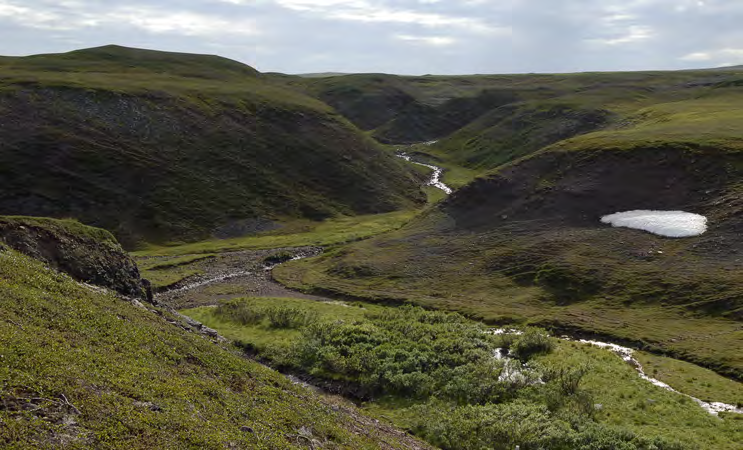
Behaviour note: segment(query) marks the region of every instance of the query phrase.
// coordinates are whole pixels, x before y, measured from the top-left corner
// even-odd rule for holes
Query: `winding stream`
[[[398,152],[396,156],[414,164],[422,166],[429,168],[433,170],[431,177],[426,184],[437,188],[443,191],[447,194],[451,194],[453,190],[441,181],[441,177],[443,172],[443,169],[437,166],[429,164],[419,162],[412,160],[412,157],[405,152]]]
[[[625,361],[635,368],[641,378],[651,383],[656,386],[677,394],[685,396],[691,399],[712,415],[717,415],[721,412],[728,412],[732,413],[743,414],[743,409],[734,405],[717,402],[706,402],[697,398],[679,391],[667,384],[657,379],[648,376],[644,371],[642,366],[638,360],[633,356],[634,352],[633,348],[625,347],[611,343],[581,339],[576,341],[609,350],[619,356]]]
[[[679,391],[667,384],[646,374],[640,362],[633,356],[635,350],[631,348],[612,343],[582,339],[573,339],[568,336],[563,336],[557,339],[565,341],[574,342],[595,346],[613,352],[634,368],[642,379],[647,381],[656,386],[666,390],[689,398],[695,402],[709,413],[716,416],[722,412],[743,414],[743,408],[730,404],[719,402],[707,402]],[[509,380],[520,375],[520,370],[506,365],[504,368],[505,379]],[[503,334],[522,334],[522,332],[514,329],[499,328],[488,330],[488,332],[496,335]],[[497,348],[494,354],[495,359],[510,361],[512,360],[507,355],[507,350],[503,348]],[[500,378],[504,378],[503,373]]]
[[[706,411],[715,416],[722,412],[729,413],[743,414],[743,408],[734,405],[721,402],[707,402],[679,391],[667,384],[646,374],[641,364],[634,356],[635,349],[608,342],[582,339],[575,339],[568,336],[561,336],[560,340],[576,342],[588,345],[592,345],[612,352],[620,357],[637,371],[639,377],[662,389],[690,398]],[[229,272],[196,281],[172,290],[160,294],[166,294],[180,293],[206,285],[253,273],[246,270],[239,271]],[[525,377],[529,374],[522,373],[521,368],[506,364],[505,370],[505,379],[514,379],[518,377]],[[319,248],[299,251],[289,260],[297,260],[319,255],[323,251]],[[521,332],[515,329],[500,328],[491,330],[487,331],[494,334],[520,334]],[[508,356],[506,349],[497,349],[493,356],[497,359],[506,360],[507,364],[511,360]],[[283,262],[271,264],[265,264],[262,270],[269,271]],[[534,379],[533,382],[538,383],[540,379]]]
[[[253,273],[253,271],[247,270],[240,270],[242,271],[229,272],[219,275],[207,278],[200,279],[174,289],[170,289],[160,293],[158,295],[168,294],[169,295],[173,295],[177,294],[213,283],[219,282],[238,277],[248,275]]]

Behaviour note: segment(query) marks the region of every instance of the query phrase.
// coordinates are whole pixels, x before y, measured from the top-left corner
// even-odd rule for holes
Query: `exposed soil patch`
[[[123,295],[144,299],[146,294],[137,266],[132,259],[111,236],[105,231],[85,226],[73,221],[60,221],[52,219],[14,216],[0,216],[0,250],[4,245],[43,262],[53,268],[72,276],[76,280],[112,289]]]

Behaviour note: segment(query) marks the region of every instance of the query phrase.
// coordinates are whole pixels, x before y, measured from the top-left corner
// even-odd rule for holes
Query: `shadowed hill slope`
[[[414,93],[405,79],[399,76],[382,74],[355,74],[336,77],[328,77],[317,79],[294,80],[296,84],[306,87],[308,92],[334,108],[353,123],[363,130],[370,130],[376,128],[393,119],[397,114],[415,101]]]
[[[610,130],[625,127],[639,110],[659,104],[693,100],[725,87],[735,85],[743,75],[743,71],[710,69],[693,71],[496,75],[397,77],[388,76],[354,75],[294,82],[298,86],[304,84],[308,92],[326,101],[351,120],[372,131],[372,135],[382,143],[399,144],[439,140],[428,152],[450,163],[481,171],[492,169],[565,139],[598,130]]]
[[[112,46],[57,55],[45,55],[0,61],[0,111],[4,119],[0,129],[0,213],[75,218],[111,230],[128,246],[142,240],[191,239],[208,236],[213,229],[245,219],[274,219],[282,216],[320,218],[338,214],[375,213],[413,206],[424,200],[415,175],[402,163],[380,149],[325,104],[263,78],[248,66],[218,57],[165,53]]]

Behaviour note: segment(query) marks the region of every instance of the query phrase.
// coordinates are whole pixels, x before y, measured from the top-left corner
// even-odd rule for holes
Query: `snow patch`
[[[681,211],[637,210],[632,210],[603,216],[600,222],[610,224],[615,227],[623,227],[642,230],[665,237],[684,237],[697,236],[703,234],[707,229],[707,217],[692,213]]]

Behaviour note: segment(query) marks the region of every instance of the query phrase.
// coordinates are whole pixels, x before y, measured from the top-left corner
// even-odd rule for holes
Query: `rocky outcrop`
[[[143,299],[148,299],[147,290],[134,261],[121,247],[112,235],[104,230],[86,226],[71,220],[59,220],[44,218],[18,217],[0,216],[0,244],[39,260],[55,269],[68,274],[76,280],[108,288],[127,296]]]

